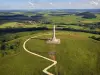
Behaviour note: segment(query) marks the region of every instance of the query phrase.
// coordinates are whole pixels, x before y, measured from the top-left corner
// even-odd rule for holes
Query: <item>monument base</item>
[[[51,39],[47,40],[47,43],[50,44],[60,44],[60,39]]]

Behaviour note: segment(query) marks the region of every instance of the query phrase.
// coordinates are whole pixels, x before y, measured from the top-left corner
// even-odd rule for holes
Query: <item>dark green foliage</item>
[[[4,43],[2,44],[1,45],[0,50],[6,50],[6,44]]]
[[[38,22],[43,19],[44,19],[44,16],[39,14],[33,15],[35,16],[30,16],[22,14],[13,14],[11,15],[0,15],[0,20],[4,21],[2,20],[13,21],[27,21],[25,20],[29,21],[32,20],[36,22]]]
[[[92,37],[88,37],[93,39],[99,41],[100,41],[100,37],[90,36]]]
[[[99,31],[95,31],[87,30],[80,29],[68,28],[59,28],[59,30],[71,31],[78,32],[82,32],[95,34],[100,34],[100,32]]]
[[[19,32],[32,31],[45,30],[49,30],[47,29],[49,28],[45,27],[40,26],[42,27],[38,27],[28,28],[8,28],[0,29],[0,32],[7,33],[15,33]]]
[[[16,39],[20,37],[19,35],[15,35],[14,39],[15,38]]]
[[[9,34],[4,35],[4,34],[0,36],[0,40],[2,43],[7,42],[16,38],[13,38],[17,35]]]
[[[11,44],[10,49],[14,49],[14,45],[12,45]]]
[[[13,40],[19,38],[20,36],[18,36],[18,34],[6,34],[4,35],[3,34],[0,36],[0,52],[1,52],[1,56],[4,57],[6,55],[10,54],[10,53],[15,52],[17,51],[18,48],[19,48],[19,45],[20,45],[20,40],[12,41]],[[12,41],[12,42],[11,42]]]
[[[77,14],[79,16],[83,16],[83,18],[92,19],[90,18],[94,18],[98,17],[94,14],[90,12],[85,12]]]
[[[95,22],[97,23],[84,23],[76,24],[79,26],[89,28],[93,30],[93,29],[100,28],[100,22]]]
[[[10,50],[10,52],[16,51],[19,47],[20,43],[20,41],[14,41],[16,42],[8,43],[10,42],[4,43],[2,43],[0,47],[0,49],[2,56],[4,56],[8,54]]]

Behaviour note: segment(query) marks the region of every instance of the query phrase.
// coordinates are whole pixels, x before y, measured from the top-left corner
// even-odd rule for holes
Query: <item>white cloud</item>
[[[96,1],[91,1],[90,4],[96,5],[100,4]]]
[[[48,4],[53,5],[52,1],[51,3]]]
[[[97,8],[95,9],[100,8],[100,3],[99,5],[100,2],[99,2],[100,0],[99,1],[95,0],[97,1],[93,2],[93,0],[90,2],[91,1],[85,2],[51,2],[53,1],[49,2],[39,2],[37,3],[29,1],[30,2],[26,2],[26,4],[22,3],[24,4],[21,4],[17,5],[19,4],[11,5],[6,4],[1,6],[0,4],[0,9],[5,9],[3,8],[8,9],[31,9],[29,8],[34,9],[32,8],[37,9],[93,9]],[[98,2],[98,3],[94,3],[96,2]]]
[[[34,6],[35,5],[31,2],[28,2],[33,8]]]

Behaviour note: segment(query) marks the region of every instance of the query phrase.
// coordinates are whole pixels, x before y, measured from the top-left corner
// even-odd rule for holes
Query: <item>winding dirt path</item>
[[[43,35],[39,35],[37,36],[35,36],[28,39],[24,42],[23,47],[25,51],[33,55],[40,57],[49,61],[53,62],[54,63],[50,65],[44,69],[43,70],[44,73],[48,75],[55,75],[47,71],[49,69],[57,64],[57,61],[51,59],[43,56],[30,51],[25,47],[26,43],[33,38],[35,38],[39,36],[41,36]],[[42,34],[45,35],[51,35],[49,34]]]

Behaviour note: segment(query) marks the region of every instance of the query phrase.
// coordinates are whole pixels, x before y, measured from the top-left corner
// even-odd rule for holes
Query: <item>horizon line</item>
[[[80,9],[85,10],[89,9],[87,10],[92,9],[96,9],[97,10],[98,9],[99,11],[100,8],[83,8],[85,9],[81,8],[74,8],[76,9],[72,8],[74,9],[70,8],[53,8],[55,9],[51,8],[44,8],[46,9],[41,8],[39,9],[0,9],[1,10],[51,10],[60,9],[64,10],[65,9],[73,9],[71,10]]]

